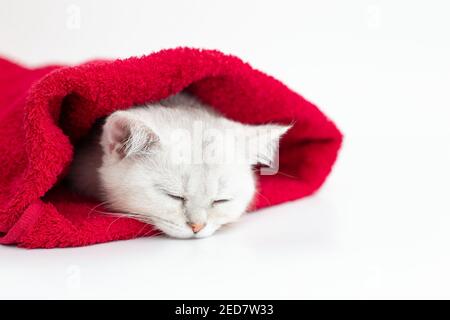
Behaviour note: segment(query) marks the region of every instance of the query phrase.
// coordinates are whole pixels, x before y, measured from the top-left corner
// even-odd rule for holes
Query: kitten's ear
[[[116,155],[121,159],[135,155],[143,154],[147,154],[156,146],[159,141],[159,137],[149,128],[142,123],[139,119],[131,113],[126,111],[117,111],[110,115],[107,119],[103,127],[103,131],[101,140],[101,144],[105,153]]]
[[[278,153],[279,142],[281,138],[293,125],[287,125],[269,124],[265,125],[249,126],[247,136],[249,139],[249,155],[251,164],[261,164],[269,166],[272,166]]]

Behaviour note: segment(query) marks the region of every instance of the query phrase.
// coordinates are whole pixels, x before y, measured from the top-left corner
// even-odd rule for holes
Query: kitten
[[[290,126],[272,124],[264,125],[248,125],[229,120],[188,94],[181,93],[159,102],[113,113],[107,117],[103,125],[93,132],[87,140],[77,148],[68,178],[71,185],[78,192],[105,202],[109,209],[152,224],[167,235],[178,238],[199,238],[211,235],[223,225],[236,221],[247,209],[255,193],[256,183],[252,166],[259,163],[270,164],[274,159],[279,140]]]

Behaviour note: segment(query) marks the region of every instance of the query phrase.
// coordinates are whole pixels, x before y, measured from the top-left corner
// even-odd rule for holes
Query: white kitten
[[[115,112],[106,118],[105,124],[78,148],[69,174],[69,181],[77,191],[104,201],[110,209],[152,224],[169,236],[180,238],[197,238],[209,236],[223,225],[237,220],[250,204],[255,192],[255,180],[252,165],[259,163],[270,164],[275,155],[279,139],[291,127],[278,125],[245,125],[225,118],[187,94],[179,94],[158,103]]]

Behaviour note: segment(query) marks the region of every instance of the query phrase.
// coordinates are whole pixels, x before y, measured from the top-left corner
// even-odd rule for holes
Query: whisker
[[[89,218],[92,212],[95,211],[96,211],[97,208],[106,204],[108,204],[108,201],[103,201],[105,202],[102,202],[98,204],[91,208],[89,212],[88,213],[87,217]]]
[[[111,222],[108,227],[106,231],[106,233],[109,233],[111,226],[120,219],[124,217],[118,217],[118,218]]]
[[[107,211],[109,212],[95,210],[96,212],[108,215],[120,216],[132,218],[145,218],[148,216],[146,215],[132,213],[122,212],[115,212]]]
[[[300,179],[298,177],[291,175],[281,171],[279,171],[276,173],[290,178],[296,179]]]
[[[267,203],[269,205],[271,205],[271,203],[269,199],[260,192],[256,190],[255,189],[255,193],[256,193],[262,197]]]
[[[152,237],[155,236],[159,236],[163,234],[164,234],[164,232],[157,230],[159,231],[151,235]],[[153,231],[155,231],[154,229],[152,230],[150,230],[143,235],[142,237],[146,237],[147,236]]]
[[[134,237],[138,237],[143,230],[147,227],[149,226],[145,224],[144,224],[142,228],[136,233]]]
[[[108,226],[107,231],[108,232],[113,224],[122,218],[129,218],[137,220],[146,224],[135,234],[135,237],[138,237],[145,227],[149,225],[156,227],[155,222],[159,222],[164,224],[168,227],[172,228],[176,230],[181,230],[181,226],[169,220],[156,216],[148,214],[141,214],[133,212],[108,212],[96,210],[94,207],[92,211],[103,214],[118,217]],[[153,236],[161,235],[165,233],[161,231]],[[144,236],[155,230],[153,229],[147,232]]]

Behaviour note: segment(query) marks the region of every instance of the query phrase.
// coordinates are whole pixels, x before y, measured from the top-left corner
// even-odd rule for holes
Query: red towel
[[[57,66],[29,69],[0,58],[0,243],[17,245],[29,248],[45,248],[78,246],[155,234],[153,227],[132,219],[111,217],[97,212],[107,210],[94,207],[99,203],[78,196],[67,190],[62,182],[72,158],[74,144],[85,135],[96,120],[117,110],[161,99],[186,89],[230,118],[241,122],[254,124],[272,122],[288,124],[294,121],[295,125],[283,139],[280,149],[280,171],[276,176],[259,176],[259,189],[252,210],[307,196],[319,188],[331,170],[342,141],[342,135],[333,123],[312,104],[277,80],[251,67],[237,58],[217,51],[178,48],[158,52],[142,57],[111,61],[97,61],[69,67]]]

